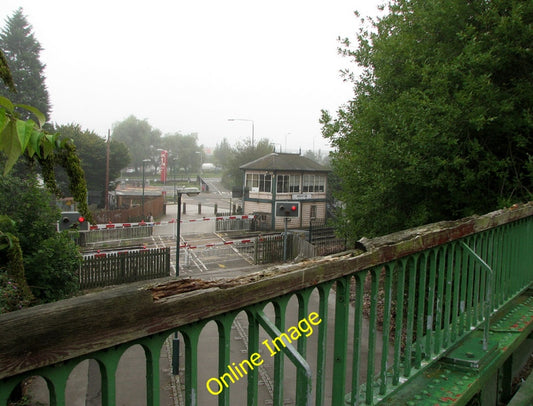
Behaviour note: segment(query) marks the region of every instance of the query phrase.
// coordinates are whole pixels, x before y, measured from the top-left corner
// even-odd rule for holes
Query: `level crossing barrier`
[[[101,373],[101,403],[112,406],[116,399],[117,366],[124,351],[138,343],[146,354],[146,405],[159,405],[159,360],[164,340],[178,333],[184,342],[184,399],[187,406],[212,404],[231,405],[241,382],[245,382],[245,404],[258,406],[260,397],[259,372],[263,364],[273,363],[268,372],[273,405],[282,405],[290,397],[296,405],[393,404],[435,404],[434,393],[443,398],[442,404],[465,404],[475,393],[477,374],[464,372],[453,376],[454,366],[449,366],[447,374],[467,382],[471,390],[451,395],[440,395],[441,382],[411,403],[387,403],[398,393],[409,386],[466,339],[481,337],[488,318],[507,306],[532,309],[531,300],[516,301],[526,295],[533,280],[533,203],[458,221],[438,223],[368,241],[364,254],[345,253],[293,265],[287,265],[239,278],[206,281],[183,278],[144,286],[125,286],[96,294],[18,311],[0,316],[0,337],[0,405],[6,405],[13,390],[28,376],[43,376],[48,385],[52,405],[63,405],[70,372],[85,359],[97,360]],[[491,329],[510,337],[506,343],[532,331],[533,313],[525,313],[518,322],[503,318]],[[209,366],[199,348],[204,327],[213,322],[217,329],[217,365]],[[232,330],[238,317],[244,313],[246,321],[246,351],[237,359],[231,357]],[[298,323],[288,322],[294,306]],[[491,342],[499,355],[508,351]],[[293,380],[287,371],[289,364],[296,370]]]
[[[172,220],[164,221],[144,222],[146,221],[123,223],[112,223],[94,224],[89,227],[89,231],[116,229],[125,229],[141,227],[152,227],[161,225],[176,224],[177,220],[173,218]],[[228,216],[202,217],[189,219],[181,219],[179,223],[189,223],[211,221],[243,220],[253,220],[255,215],[230,215]]]

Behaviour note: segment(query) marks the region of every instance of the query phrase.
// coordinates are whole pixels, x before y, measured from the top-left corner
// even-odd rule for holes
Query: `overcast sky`
[[[353,12],[358,9],[361,14],[375,16],[381,0],[338,0],[328,1],[302,0],[273,0],[260,2],[251,0],[137,1],[1,0],[0,11],[2,30],[8,17],[21,6],[42,48],[41,61],[46,64],[45,75],[52,106],[52,121],[59,124],[76,123],[104,137],[113,125],[131,115],[144,119],[164,133],[198,133],[200,144],[213,147],[225,137],[233,144],[239,139],[251,136],[251,122],[227,120],[233,118],[254,120],[255,140],[266,137],[286,151],[328,149],[328,142],[321,137],[320,109],[334,111],[353,96],[352,85],[342,81],[338,70],[355,65],[337,54],[338,36],[354,38],[361,23]]]

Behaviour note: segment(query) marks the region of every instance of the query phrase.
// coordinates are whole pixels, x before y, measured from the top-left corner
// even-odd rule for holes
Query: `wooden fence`
[[[95,288],[163,277],[170,275],[170,247],[157,249],[143,250],[135,252],[122,252],[102,254],[84,258],[79,269],[79,281],[81,289],[86,289]]]
[[[111,210],[100,210],[92,214],[96,223],[121,223],[134,222],[142,220],[148,221],[149,213],[158,218],[164,214],[164,196],[145,196],[144,203],[144,211],[141,202],[141,197],[137,195],[138,196],[131,196],[130,198],[137,201],[131,201],[127,204],[132,204],[133,206],[126,208]]]
[[[346,240],[337,236],[334,228],[325,224],[326,223],[318,224],[314,223],[309,229],[308,240],[315,248],[315,256],[323,256],[339,252],[346,250]]]
[[[255,264],[263,264],[279,262],[283,262],[284,258],[284,241],[283,234],[277,234],[257,237],[253,246],[253,260]],[[295,258],[298,253],[296,250],[296,245],[294,242],[294,236],[290,234],[287,237],[286,259],[291,260]]]

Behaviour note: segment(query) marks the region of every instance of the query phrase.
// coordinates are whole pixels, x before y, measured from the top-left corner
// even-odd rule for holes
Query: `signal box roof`
[[[241,166],[240,167],[241,170],[256,170],[277,172],[282,171],[307,172],[330,172],[330,170],[324,166],[316,162],[309,158],[299,155],[301,154],[279,153],[272,153]]]

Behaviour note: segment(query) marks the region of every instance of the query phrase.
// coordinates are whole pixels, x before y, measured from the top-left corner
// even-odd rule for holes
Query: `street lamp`
[[[141,203],[142,209],[142,219],[144,222],[144,206],[145,186],[145,163],[151,161],[148,159],[144,159],[142,162],[142,205]]]
[[[251,122],[251,129],[252,131],[251,140],[252,148],[254,145],[254,121],[250,119],[249,119],[231,118],[227,120],[230,121],[244,121]]]
[[[183,194],[187,194],[188,197],[194,196],[199,194],[200,192],[198,188],[190,187],[185,188],[181,188],[176,191],[177,201],[177,214],[176,251],[176,266],[175,264],[176,277],[180,276],[179,275],[179,264],[180,242],[180,234],[181,212],[181,199]],[[175,376],[179,374],[179,338],[177,332],[174,335],[172,342],[172,372]]]

